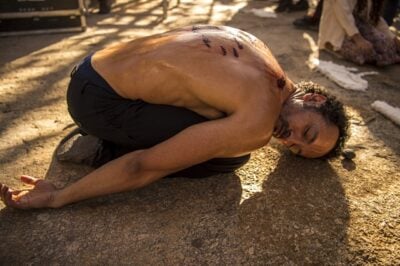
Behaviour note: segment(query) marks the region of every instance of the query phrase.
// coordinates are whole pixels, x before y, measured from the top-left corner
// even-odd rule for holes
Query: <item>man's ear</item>
[[[324,95],[319,94],[315,93],[307,93],[303,95],[303,97],[304,105],[310,107],[319,107],[325,103],[327,99]]]

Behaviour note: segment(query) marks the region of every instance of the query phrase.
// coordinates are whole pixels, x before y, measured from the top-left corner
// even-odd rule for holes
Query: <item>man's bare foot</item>
[[[85,165],[94,166],[97,158],[100,154],[103,148],[102,144],[102,140],[94,136],[88,135],[83,135],[80,129],[75,129],[64,138],[56,149],[56,157],[59,161],[76,163]]]
[[[2,200],[6,206],[21,209],[39,208],[54,207],[54,201],[55,195],[57,191],[56,187],[51,183],[45,180],[39,179],[29,176],[23,175],[21,177],[21,181],[26,184],[34,186],[31,189],[14,190],[5,185],[0,183],[0,195]]]

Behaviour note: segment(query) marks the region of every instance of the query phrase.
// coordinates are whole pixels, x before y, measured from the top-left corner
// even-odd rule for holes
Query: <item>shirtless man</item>
[[[294,84],[285,74],[265,44],[250,34],[230,27],[192,26],[124,43],[99,51],[88,57],[73,70],[67,96],[69,112],[83,134],[65,141],[64,145],[75,139],[68,149],[87,143],[86,151],[94,150],[78,160],[100,167],[76,182],[58,190],[48,181],[26,176],[20,177],[24,183],[32,185],[31,189],[13,190],[1,184],[1,199],[8,206],[21,209],[49,207],[54,208],[93,197],[139,188],[172,174],[197,177],[235,170],[248,160],[250,152],[263,146],[274,136],[296,154],[311,158],[320,157],[335,153],[340,149],[346,137],[347,121],[341,104],[311,83]],[[60,158],[68,158],[68,150],[59,152]]]

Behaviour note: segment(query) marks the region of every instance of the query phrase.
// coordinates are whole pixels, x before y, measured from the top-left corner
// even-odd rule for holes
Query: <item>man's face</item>
[[[339,135],[339,130],[337,126],[326,121],[322,115],[315,111],[302,108],[295,108],[297,109],[282,113],[276,125],[273,135],[276,138],[283,144],[289,148],[294,153],[309,158],[315,158],[320,157],[326,154],[334,147]]]

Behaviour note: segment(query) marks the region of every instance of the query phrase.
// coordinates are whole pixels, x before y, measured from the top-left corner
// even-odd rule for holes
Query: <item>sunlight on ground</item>
[[[251,160],[235,172],[241,180],[242,193],[241,195],[240,204],[243,204],[246,200],[250,199],[258,193],[262,192],[264,190],[263,185],[270,174],[276,170],[277,164],[268,162],[276,160],[281,156],[281,152],[275,147],[275,143],[271,144],[273,145],[269,145],[257,150],[251,154]]]
[[[62,99],[53,96],[51,91],[56,91],[58,87],[66,87],[68,80],[68,75],[63,75],[60,79],[50,83],[46,83],[47,77],[57,72],[68,73],[72,67],[92,50],[99,49],[98,44],[103,43],[107,45],[171,29],[180,26],[181,21],[189,17],[193,22],[212,23],[218,24],[228,20],[247,4],[247,1],[232,1],[226,4],[210,0],[198,6],[191,1],[182,1],[178,7],[176,1],[170,1],[168,15],[163,23],[156,23],[162,15],[162,7],[159,1],[117,1],[117,9],[124,8],[124,12],[102,18],[94,25],[89,24],[86,32],[76,34],[67,38],[62,38],[58,41],[13,60],[0,68],[0,73],[2,80],[0,87],[0,99],[4,99],[3,104],[15,105],[13,103],[23,101],[24,97],[30,94],[35,95],[37,90],[44,94],[41,100],[48,99],[49,103],[44,106],[40,105],[34,109],[22,114],[0,132],[2,139],[17,134],[20,139],[31,139],[41,133],[46,134],[49,127],[45,127],[23,123],[26,116],[33,111],[38,112],[38,116],[52,105],[58,104]],[[2,141],[0,145],[0,149],[11,149],[13,144]],[[46,64],[50,56],[56,64]],[[13,65],[14,71],[7,71],[8,65]],[[2,114],[1,119],[7,119],[8,114]],[[56,123],[51,123],[54,129],[60,126]],[[83,50],[81,46],[77,47],[77,43],[86,45]],[[30,86],[26,86],[25,82],[31,82]],[[155,22],[156,26],[150,26]],[[37,38],[28,36],[27,38]],[[131,3],[135,6],[130,7]]]
[[[41,134],[50,127],[56,128],[61,126],[54,122],[57,118],[56,116],[52,122],[37,120],[31,124],[24,122],[28,116],[32,116],[32,112],[36,112],[39,118],[41,112],[45,113],[51,110],[50,106],[54,106],[65,100],[55,92],[61,87],[66,87],[66,80],[68,75],[62,76],[61,79],[53,80],[48,80],[48,77],[60,71],[65,73],[69,73],[76,61],[85,55],[85,51],[81,50],[69,49],[75,45],[75,41],[71,39],[67,41],[63,40],[28,54],[15,60],[10,62],[0,69],[2,82],[0,85],[0,99],[3,104],[9,106],[11,111],[0,115],[2,122],[16,115],[14,112],[18,112],[18,117],[0,131],[0,137],[6,139],[17,136],[21,139],[29,139]],[[33,100],[37,101],[35,106],[21,113],[22,109],[27,100]],[[0,141],[0,149],[9,149],[12,147],[4,141]],[[48,64],[48,58],[51,57],[58,64]],[[14,71],[7,71],[7,66],[13,64]]]
[[[380,168],[384,167],[388,168],[396,168],[396,164],[389,160],[383,160],[386,162],[383,164],[381,163],[382,157],[385,157],[390,154],[396,154],[395,150],[385,144],[385,141],[378,138],[371,131],[368,126],[368,124],[375,120],[379,114],[373,113],[369,116],[361,115],[360,111],[350,106],[346,106],[346,111],[349,116],[350,120],[350,137],[346,145],[347,147],[352,148],[357,152],[357,161],[370,160],[372,154],[364,152],[364,147],[365,143],[369,143],[378,149],[379,147],[379,152],[374,153],[374,160],[371,160],[369,164],[365,165],[365,170],[372,170],[378,167]]]
[[[210,0],[205,2],[207,7],[205,9],[203,5],[194,5],[192,1],[181,1],[179,8],[173,8],[169,10],[168,15],[165,23],[172,27],[180,25],[178,19],[183,16],[189,17],[194,23],[198,23],[195,21],[202,21],[202,23],[217,24],[229,20],[242,8],[247,5],[247,1],[231,1],[230,3],[224,4]],[[179,9],[188,10],[187,14],[182,14]]]
[[[101,25],[105,25],[109,24],[118,25],[128,25],[132,23],[135,19],[134,16],[130,16],[118,17],[114,16],[116,17],[112,17],[105,19],[97,24]],[[150,17],[145,20],[146,21],[150,21]]]
[[[307,40],[309,44],[310,48],[310,53],[307,61],[306,62],[310,69],[314,69],[315,67],[315,60],[318,60],[319,54],[319,50],[317,45],[315,41],[310,34],[309,34],[305,32],[303,34],[303,38]]]

